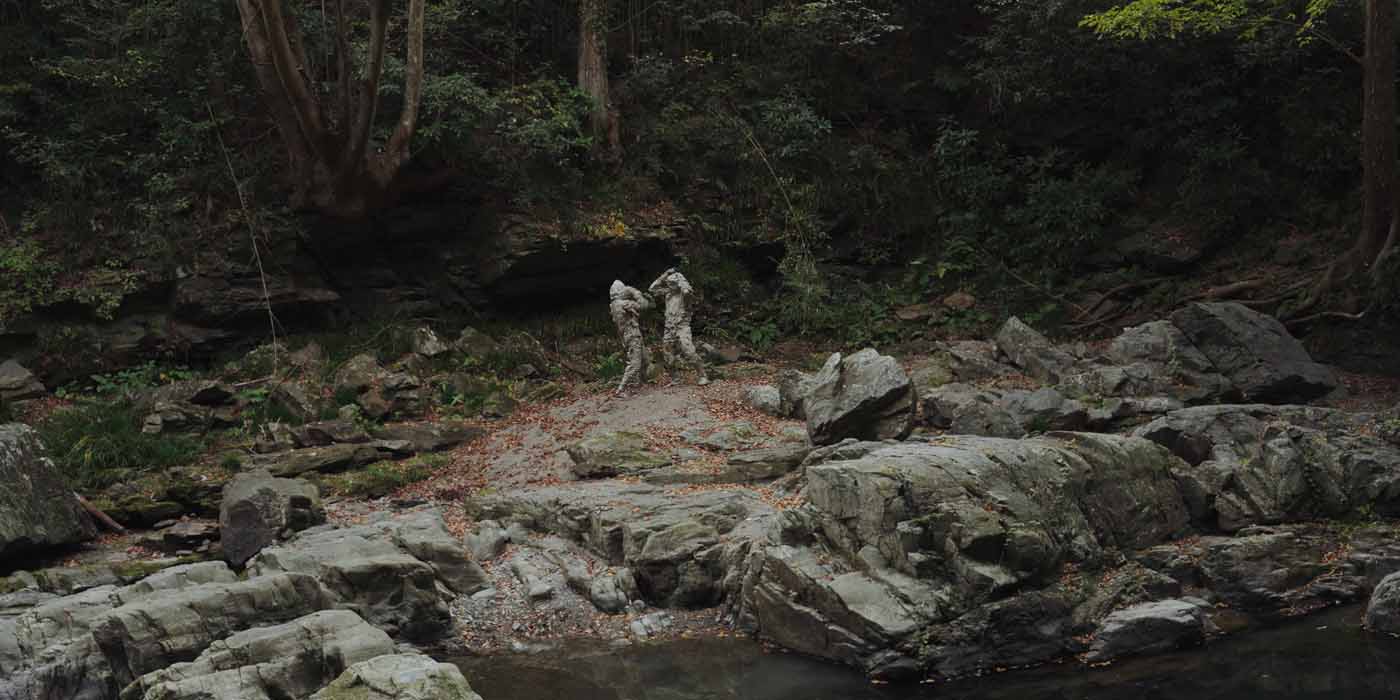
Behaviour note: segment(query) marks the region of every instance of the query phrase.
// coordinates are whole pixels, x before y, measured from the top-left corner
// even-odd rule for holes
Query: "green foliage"
[[[203,447],[198,439],[183,435],[148,434],[141,432],[142,415],[129,400],[106,400],[82,401],[73,406],[55,412],[36,427],[55,464],[75,489],[94,490],[132,479],[140,474],[188,463],[197,457]]]
[[[148,361],[142,364],[108,373],[99,373],[90,375],[83,389],[98,396],[109,397],[132,396],[141,391],[163,385],[195,378],[196,373],[185,366],[162,366],[153,361]],[[72,389],[63,391],[65,394],[72,393]]]
[[[622,354],[614,352],[599,356],[594,363],[593,370],[596,377],[601,380],[612,380],[620,378],[625,371],[626,361]]]

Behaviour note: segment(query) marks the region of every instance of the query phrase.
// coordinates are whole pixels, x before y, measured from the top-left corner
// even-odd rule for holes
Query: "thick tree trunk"
[[[1362,157],[1363,175],[1361,228],[1354,246],[1331,265],[1311,291],[1303,306],[1304,310],[1315,306],[1328,297],[1359,282],[1370,285],[1378,256],[1392,248],[1400,225],[1400,209],[1397,205],[1397,154],[1395,130],[1397,117],[1395,33],[1396,0],[1366,0],[1363,67]],[[1340,300],[1342,305],[1359,306],[1364,293],[1343,295],[1351,298]]]
[[[391,4],[391,0],[370,0],[368,64],[364,81],[351,78],[350,27],[344,0],[335,0],[333,7],[336,31],[334,96],[323,101],[293,15],[285,10],[282,0],[237,0],[245,39],[261,87],[279,133],[288,151],[294,190],[291,203],[298,208],[313,208],[340,218],[358,218],[393,199],[402,186],[402,173],[411,158],[410,143],[415,130],[424,77],[423,42],[426,0],[408,0],[404,98],[402,110],[387,143],[380,149],[369,148],[375,125]]]
[[[598,150],[610,156],[616,156],[619,146],[617,135],[616,114],[610,103],[606,44],[607,0],[579,0],[578,87],[590,98],[589,129]]]

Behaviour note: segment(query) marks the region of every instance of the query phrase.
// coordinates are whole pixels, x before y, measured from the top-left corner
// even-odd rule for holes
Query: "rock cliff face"
[[[75,544],[92,538],[96,534],[93,526],[47,455],[35,430],[21,424],[0,424],[0,484],[4,485],[0,490],[0,562],[47,548]]]

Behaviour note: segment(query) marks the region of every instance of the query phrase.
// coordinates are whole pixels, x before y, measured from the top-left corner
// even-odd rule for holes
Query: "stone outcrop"
[[[42,445],[38,435],[32,428],[18,423],[0,425],[0,484],[5,484],[0,490],[0,560],[85,541],[95,536],[95,530]]]
[[[1193,407],[1172,412],[1136,430],[1135,434],[1163,445],[1185,461],[1174,472],[1195,522],[1206,528],[1231,532],[1250,525],[1280,523],[1320,517],[1339,517],[1365,505],[1384,515],[1400,514],[1400,447],[1372,434],[1373,417],[1331,409],[1300,406],[1259,405]]]
[[[295,572],[313,575],[323,582],[340,605],[356,612],[371,623],[395,635],[411,639],[432,639],[450,627],[446,598],[452,594],[470,594],[485,587],[485,575],[480,566],[468,558],[462,544],[447,532],[440,513],[433,510],[419,510],[396,516],[384,516],[363,525],[341,528],[322,526],[304,530],[283,544],[264,549],[247,563],[249,575],[259,577],[278,572]]]
[[[76,594],[49,600],[13,618],[0,620],[0,696],[107,700],[137,677],[178,662],[192,660],[213,642],[250,626],[284,622],[330,606],[332,601],[315,579],[297,573],[240,581],[222,561],[172,567],[125,587],[99,586]]]
[[[326,518],[317,487],[303,480],[273,477],[269,472],[259,470],[238,475],[224,486],[219,519],[224,559],[235,566],[241,567],[257,553],[283,536],[325,522]]]
[[[273,700],[281,698],[306,698],[328,684],[353,664],[395,653],[394,645],[388,635],[368,624],[353,612],[341,610],[326,610],[313,613],[282,624],[255,628],[235,633],[211,645],[192,661],[177,663],[144,675],[123,689],[119,700],[204,700],[209,698],[259,700]]]
[[[468,512],[476,517],[523,526],[536,531],[552,533],[585,546],[610,565],[628,568],[643,599],[654,604],[687,607],[701,607],[718,603],[724,591],[738,573],[732,565],[765,530],[763,525],[773,518],[776,511],[747,489],[720,489],[699,491],[686,498],[675,498],[662,487],[614,482],[588,482],[566,487],[548,487],[507,494],[478,496],[467,503]]]
[[[881,355],[873,349],[868,348],[849,356],[834,353],[810,381],[808,390],[803,399],[803,409],[811,442],[815,445],[832,444],[846,438],[874,440],[907,437],[912,430],[917,399],[915,390],[907,375],[894,358]]]

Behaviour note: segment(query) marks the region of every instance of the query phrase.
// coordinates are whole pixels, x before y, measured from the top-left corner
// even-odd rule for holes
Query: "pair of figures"
[[[648,289],[650,295],[664,295],[665,312],[664,316],[663,359],[667,366],[674,369],[682,363],[700,371],[700,385],[708,384],[704,366],[695,348],[692,338],[690,300],[694,292],[687,279],[673,267],[660,275]],[[646,353],[640,325],[640,315],[654,305],[650,296],[615,279],[610,288],[610,312],[621,336],[628,361],[617,392],[625,392],[629,386],[640,384],[646,377]]]

